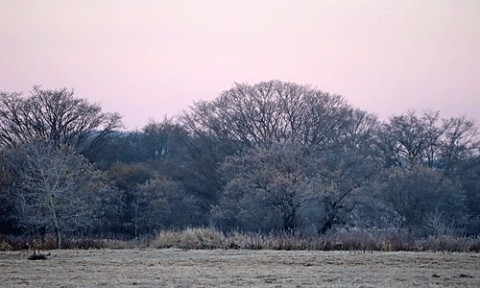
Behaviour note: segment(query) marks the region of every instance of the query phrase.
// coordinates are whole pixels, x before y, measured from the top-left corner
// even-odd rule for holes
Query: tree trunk
[[[60,226],[58,222],[58,217],[55,204],[54,195],[52,194],[50,198],[50,208],[51,208],[54,225],[54,230],[56,238],[56,243],[57,249],[61,249],[62,245],[61,231]]]
[[[328,219],[322,226],[318,231],[318,235],[319,233],[320,235],[325,233],[329,230],[331,229],[332,225],[332,220],[330,219]]]
[[[288,212],[283,215],[283,224],[284,232],[288,233],[289,234],[294,235],[295,231],[295,223],[296,209],[292,209],[294,210]]]
[[[55,229],[56,243],[57,249],[61,249],[62,245],[62,240],[60,228],[56,226]]]
[[[134,217],[134,236],[137,237],[138,235],[138,215],[139,207],[138,200],[136,200],[134,204],[134,210],[135,208]]]
[[[326,217],[326,219],[321,228],[317,230],[319,235],[324,234],[329,230],[331,229],[334,223],[335,218],[335,214],[331,213]]]

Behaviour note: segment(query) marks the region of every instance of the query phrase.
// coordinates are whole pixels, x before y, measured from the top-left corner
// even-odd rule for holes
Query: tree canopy
[[[63,144],[72,145],[77,151],[87,153],[94,150],[114,131],[122,127],[120,114],[114,113],[103,113],[99,105],[89,103],[84,99],[74,97],[74,91],[65,89],[53,90],[43,89],[39,86],[35,86],[28,97],[20,93],[0,93],[0,147],[9,148],[39,140],[47,141],[57,147]]]

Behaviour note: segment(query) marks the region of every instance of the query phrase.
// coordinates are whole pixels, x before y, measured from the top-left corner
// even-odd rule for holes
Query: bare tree
[[[225,192],[227,202],[231,201],[238,202],[241,206],[239,215],[245,215],[249,222],[256,222],[268,215],[276,219],[271,219],[270,225],[261,225],[251,230],[260,229],[266,230],[273,229],[272,223],[279,222],[284,232],[294,233],[297,226],[297,214],[302,204],[313,196],[309,186],[310,180],[307,174],[307,166],[306,159],[301,150],[290,145],[282,145],[278,144],[268,149],[253,149],[248,153],[242,156],[228,157],[221,169],[229,179]],[[228,202],[226,206],[217,208],[217,214],[222,209],[229,209]],[[241,226],[243,219],[237,219]]]
[[[265,211],[269,207],[281,214],[283,229],[287,231],[295,231],[298,210],[307,199],[307,192],[312,190],[310,186],[315,182],[324,187],[326,182],[330,183],[332,179],[313,180],[322,168],[318,163],[319,155],[333,151],[351,150],[352,154],[372,152],[372,139],[377,127],[377,121],[375,116],[348,105],[341,96],[328,94],[306,85],[277,81],[269,81],[252,85],[236,83],[232,89],[225,91],[214,101],[196,103],[190,112],[185,114],[181,119],[192,134],[220,145],[226,155],[236,155],[225,161],[223,168],[234,162],[230,173],[222,170],[228,174],[225,192],[234,199],[238,198],[232,190],[244,191],[248,196],[240,200],[244,205],[238,209],[250,210]],[[338,208],[328,214],[338,216],[338,211],[342,210],[343,199],[348,199],[351,191],[363,182],[361,181],[349,189],[338,188],[335,193],[345,195],[339,200]],[[219,220],[227,214],[220,203],[214,211]],[[324,188],[318,188],[313,194],[324,195]],[[261,198],[255,203],[246,200]],[[239,183],[243,183],[246,188],[238,187]],[[240,173],[243,168],[251,172]],[[343,167],[328,167],[335,170]],[[332,219],[326,221],[332,225]],[[304,182],[306,176],[309,180]]]
[[[352,151],[343,151],[342,149],[316,152],[307,150],[298,145],[288,144],[277,144],[267,149],[253,149],[243,156],[228,157],[222,166],[221,172],[228,179],[224,192],[225,198],[213,211],[217,221],[241,226],[245,223],[258,222],[267,217],[276,217],[281,221],[271,218],[271,223],[279,223],[285,232],[294,233],[302,220],[305,225],[307,220],[318,222],[309,224],[316,226],[319,233],[325,233],[335,225],[345,223],[349,214],[362,200],[360,193],[378,171],[380,167],[378,159]],[[309,219],[299,219],[301,209],[304,214],[310,214]],[[264,225],[263,229],[268,231],[272,226]],[[235,214],[231,216],[226,210],[233,210]],[[234,220],[239,216],[244,217],[247,221],[240,219]],[[311,218],[313,214],[318,215],[317,219]]]
[[[368,154],[363,154],[358,151],[338,149],[324,152],[314,156],[319,157],[317,167],[317,182],[315,186],[317,190],[321,192],[321,205],[318,206],[321,210],[317,233],[321,234],[325,233],[338,224],[347,224],[350,214],[356,209],[358,205],[368,205],[369,197],[363,195],[369,191],[364,187],[368,187],[380,170],[380,163],[376,157]]]
[[[82,156],[76,155],[73,149],[67,146],[56,147],[46,142],[34,142],[25,145],[16,155],[20,160],[16,169],[18,175],[14,186],[16,197],[17,216],[20,222],[25,228],[34,230],[44,226],[55,233],[58,248],[62,247],[63,232],[70,232],[89,227],[92,223],[92,218],[95,213],[96,204],[102,197],[102,193],[108,189],[103,183],[101,174]]]
[[[340,96],[328,94],[310,87],[287,82],[270,81],[256,84],[252,86],[247,84],[236,84],[233,88],[222,93],[216,100],[209,102],[199,102],[195,104],[190,113],[186,113],[182,118],[183,123],[189,130],[198,135],[205,134],[220,140],[225,143],[231,153],[240,154],[253,147],[268,148],[274,143],[295,142],[309,146],[321,146],[325,148],[335,146],[345,139],[343,132],[345,121],[353,110]]]
[[[103,113],[99,105],[89,103],[83,99],[75,98],[73,90],[62,89],[58,90],[47,90],[35,85],[30,96],[26,97],[20,93],[0,93],[0,147],[7,148],[41,139],[49,142],[56,147],[65,144],[71,145],[78,151],[87,153],[97,149],[106,136],[122,126],[120,116],[115,113]]]
[[[387,167],[397,166],[407,169],[412,169],[418,165],[423,165],[434,168],[440,169],[449,175],[454,175],[454,170],[458,171],[469,168],[480,163],[480,139],[478,129],[473,121],[468,120],[464,117],[460,117],[445,119],[440,118],[439,112],[425,112],[420,116],[413,112],[408,113],[392,117],[388,122],[383,124],[377,139],[377,146],[381,152],[386,163]],[[470,163],[470,167],[462,167],[466,162]]]
[[[440,167],[450,176],[456,176],[480,165],[480,135],[477,124],[473,120],[469,120],[464,117],[456,117],[444,120],[444,138],[439,152],[441,164]]]
[[[381,149],[390,162],[395,166],[410,168],[422,163],[422,156],[427,144],[425,140],[425,132],[426,128],[414,112],[410,112],[404,115],[395,116],[390,119],[389,123],[384,124],[383,134],[381,136]]]

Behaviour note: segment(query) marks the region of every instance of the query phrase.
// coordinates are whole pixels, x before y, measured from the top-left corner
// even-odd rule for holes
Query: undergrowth
[[[234,232],[225,234],[215,229],[209,228],[193,228],[180,231],[161,231],[150,243],[150,247],[161,249],[166,248],[195,249],[243,249],[258,250],[262,249],[273,250],[321,250],[326,251],[341,250],[364,251],[426,251],[465,252],[480,252],[480,238],[444,236],[431,237],[416,239],[410,235],[397,232],[382,232],[344,231],[313,237],[303,237],[286,234],[274,234],[266,235],[262,234]]]
[[[363,251],[409,251],[480,252],[480,238],[447,236],[428,237],[417,239],[407,234],[399,232],[388,232],[342,231],[314,237],[304,237],[287,234],[265,234],[235,232],[227,233],[211,228],[189,228],[181,231],[168,230],[159,232],[154,239],[119,240],[113,239],[68,239],[63,242],[62,249],[110,249],[149,248],[163,249],[168,248],[191,249],[241,249],[258,250],[262,249],[269,250],[318,250],[329,251],[340,250]],[[0,236],[0,251],[31,250],[51,250],[56,249],[54,237],[48,236],[41,241],[37,239],[27,239],[15,237]]]

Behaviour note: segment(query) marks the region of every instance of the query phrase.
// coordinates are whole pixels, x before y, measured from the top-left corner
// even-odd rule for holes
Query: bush
[[[159,232],[152,242],[150,244],[151,247],[159,249],[178,247],[179,241],[178,233],[170,230],[165,230],[167,231],[163,231]]]
[[[214,229],[193,228],[189,228],[180,233],[179,248],[190,249],[214,249],[223,248],[225,244],[225,239],[224,234]]]
[[[480,238],[472,238],[448,236],[440,236],[438,237],[430,237],[425,239],[417,240],[416,247],[418,251],[430,251],[434,252],[438,251],[459,252],[480,252]]]
[[[151,242],[150,246],[156,248],[171,248],[194,249],[214,249],[225,248],[226,243],[224,234],[216,229],[208,228],[189,228],[180,232],[172,231],[163,231],[159,233],[155,239]]]

